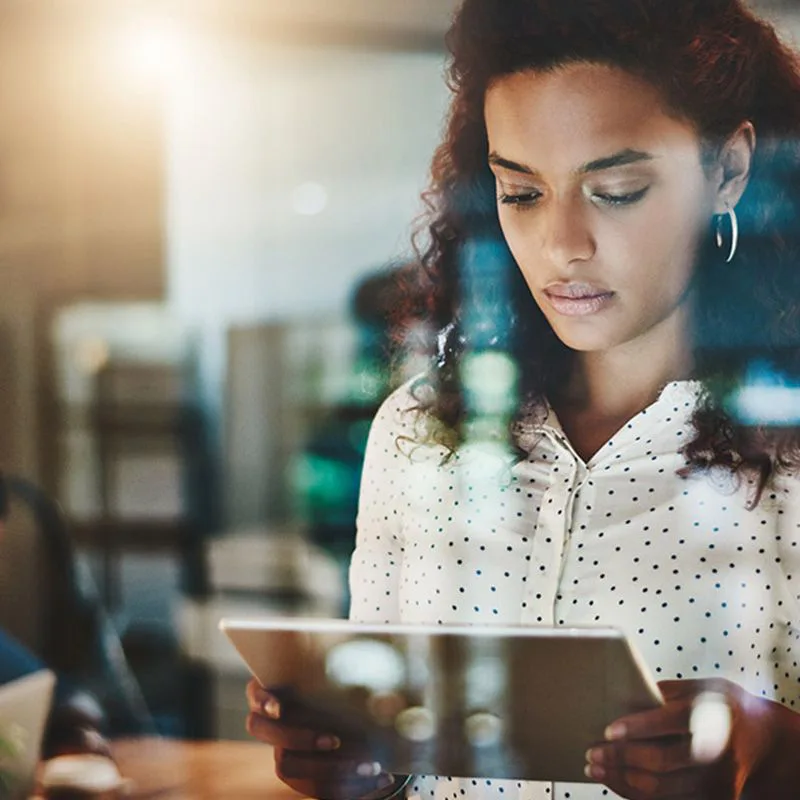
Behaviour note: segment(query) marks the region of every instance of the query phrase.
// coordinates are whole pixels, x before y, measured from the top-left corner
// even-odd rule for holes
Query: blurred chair
[[[128,666],[117,635],[100,604],[90,576],[77,560],[61,507],[29,480],[14,476],[2,477],[7,503],[4,534],[0,540],[0,625],[62,676],[94,694],[105,710],[111,736],[153,732],[151,718]]]

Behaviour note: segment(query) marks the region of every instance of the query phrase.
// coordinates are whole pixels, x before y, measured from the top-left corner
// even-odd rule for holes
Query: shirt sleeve
[[[0,630],[0,685],[5,684],[34,673],[44,668],[44,664],[37,659],[4,631]]]
[[[408,442],[413,433],[414,400],[406,384],[391,395],[382,405],[372,423],[366,449],[359,498],[356,545],[351,560],[349,578],[351,599],[350,618],[361,622],[382,623],[399,621],[399,595],[403,558],[403,518],[406,482],[410,461],[402,442]]]

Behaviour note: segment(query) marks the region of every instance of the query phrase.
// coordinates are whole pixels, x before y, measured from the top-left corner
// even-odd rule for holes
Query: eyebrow
[[[625,149],[608,156],[602,157],[584,164],[575,170],[575,174],[581,175],[646,161],[650,161],[654,159],[653,155],[647,152],[630,149]],[[531,175],[537,175],[537,171],[525,165],[502,157],[495,152],[491,152],[488,158],[489,164],[501,167],[511,171]]]

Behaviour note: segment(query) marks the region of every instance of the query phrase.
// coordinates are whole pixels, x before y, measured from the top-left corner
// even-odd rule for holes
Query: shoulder
[[[424,440],[430,431],[432,416],[427,409],[430,405],[432,388],[424,376],[416,376],[397,388],[383,401],[372,422],[372,438],[377,435],[407,438],[414,440]]]
[[[800,476],[797,472],[778,467],[773,474],[763,496],[782,509],[789,507],[797,509],[800,504]]]
[[[372,421],[367,448],[367,456],[373,459],[381,454],[390,455],[393,459],[402,458],[408,461],[427,460],[432,457],[441,460],[447,456],[448,449],[441,444],[440,425],[430,409],[433,404],[435,390],[424,374],[411,379],[393,391],[381,405]]]

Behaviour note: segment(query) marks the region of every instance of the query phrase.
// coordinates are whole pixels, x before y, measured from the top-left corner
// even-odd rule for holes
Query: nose
[[[542,225],[541,239],[543,254],[552,265],[559,268],[565,268],[576,262],[586,261],[592,258],[596,251],[596,243],[588,221],[586,212],[580,204],[571,202],[567,199],[553,199],[543,211],[540,221]]]

